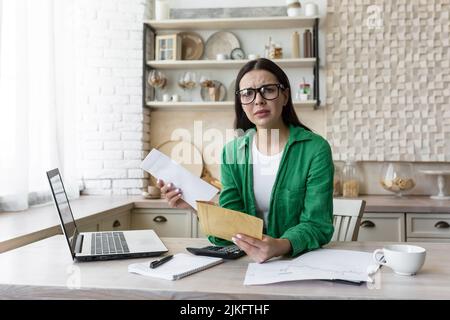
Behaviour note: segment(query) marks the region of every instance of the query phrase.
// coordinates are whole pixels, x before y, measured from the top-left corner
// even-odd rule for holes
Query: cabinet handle
[[[375,225],[372,221],[368,220],[364,220],[366,221],[362,221],[360,225],[361,227],[366,228],[374,228],[375,226]]]
[[[438,222],[433,226],[436,228],[441,229],[445,229],[450,227],[449,223],[448,223],[444,221],[440,221]]]
[[[163,216],[158,216],[154,218],[153,221],[159,223],[167,222],[167,219]]]
[[[116,228],[121,226],[121,224],[119,220],[115,220],[113,224],[113,228]]]

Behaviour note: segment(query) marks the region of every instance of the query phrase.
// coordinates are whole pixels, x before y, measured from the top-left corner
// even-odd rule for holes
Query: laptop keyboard
[[[91,236],[91,254],[99,255],[104,254],[115,254],[128,253],[130,252],[126,241],[123,232],[102,232],[100,233],[93,233]]]

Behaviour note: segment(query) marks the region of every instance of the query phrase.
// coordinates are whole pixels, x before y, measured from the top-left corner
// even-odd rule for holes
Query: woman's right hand
[[[157,181],[157,185],[161,190],[161,194],[164,195],[168,203],[171,208],[188,209],[193,209],[188,203],[181,198],[182,194],[182,191],[174,186],[173,183],[165,183],[163,180],[159,179]]]

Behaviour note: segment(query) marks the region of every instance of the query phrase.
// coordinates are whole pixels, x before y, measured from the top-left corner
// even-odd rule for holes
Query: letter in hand
[[[193,209],[189,204],[182,199],[182,191],[174,186],[173,183],[165,183],[163,180],[159,179],[157,181],[157,185],[161,190],[161,194],[164,195],[168,203],[171,208],[189,209]]]

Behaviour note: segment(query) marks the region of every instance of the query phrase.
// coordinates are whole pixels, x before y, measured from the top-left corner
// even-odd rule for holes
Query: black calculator
[[[241,250],[237,245],[231,245],[227,246],[208,246],[200,248],[194,248],[190,247],[186,248],[186,250],[196,255],[208,256],[215,257],[219,257],[225,259],[236,259],[241,257],[245,255],[245,251]]]

